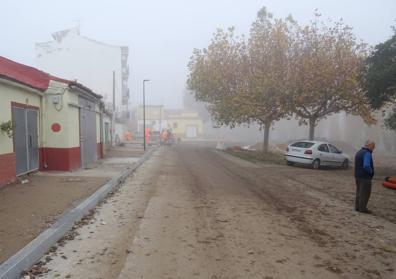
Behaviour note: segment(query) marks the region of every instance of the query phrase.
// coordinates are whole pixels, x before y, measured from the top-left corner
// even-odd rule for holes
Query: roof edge
[[[10,78],[6,76],[0,75],[0,83],[4,83],[8,85],[18,87],[36,94],[43,95],[46,90],[42,90],[41,88],[36,88],[24,83],[14,79]]]

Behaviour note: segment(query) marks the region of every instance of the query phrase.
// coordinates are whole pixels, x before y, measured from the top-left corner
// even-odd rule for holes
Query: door
[[[330,144],[329,143],[329,148],[334,162],[333,165],[336,166],[341,166],[343,163],[345,159],[341,152],[334,146]]]
[[[37,120],[38,114],[37,110],[28,109],[17,107],[12,107],[12,114],[14,130],[14,146],[16,157],[16,175],[20,175],[25,174],[31,171],[37,170],[39,167],[39,159],[38,136],[38,129]]]
[[[106,148],[109,148],[111,144],[110,139],[110,123],[107,123],[106,121],[104,130],[105,134],[105,144]]]
[[[14,132],[14,146],[16,157],[16,175],[20,175],[28,172],[28,161],[27,134],[26,111],[25,109],[17,107],[12,107],[12,113]]]
[[[333,163],[331,163],[332,159],[330,154],[329,149],[327,144],[322,144],[318,146],[319,157],[321,164],[321,165],[325,165],[329,166]]]
[[[27,141],[28,161],[29,171],[36,170],[39,168],[39,156],[38,137],[38,133],[37,129],[38,125],[38,113],[36,110],[32,110],[28,109],[27,111],[26,109],[27,121]]]
[[[197,127],[195,126],[187,126],[186,131],[186,137],[189,138],[196,138],[197,136]]]
[[[88,168],[91,164],[97,160],[97,153],[96,130],[96,119],[95,104],[91,101],[81,97],[79,97],[79,103],[81,107],[80,112],[80,132],[81,164],[83,168]]]

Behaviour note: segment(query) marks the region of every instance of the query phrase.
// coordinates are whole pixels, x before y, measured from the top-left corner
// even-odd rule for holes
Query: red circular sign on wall
[[[61,125],[59,123],[56,123],[52,124],[51,128],[53,132],[59,132],[61,129]]]

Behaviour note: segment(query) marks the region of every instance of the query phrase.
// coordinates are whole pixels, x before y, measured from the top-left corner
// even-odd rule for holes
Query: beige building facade
[[[15,181],[17,176],[36,170],[55,170],[70,171],[87,166],[103,156],[104,151],[103,140],[104,129],[103,120],[105,113],[101,97],[79,83],[55,77],[31,67],[0,57],[0,124],[3,128],[0,132],[0,186]]]
[[[168,128],[172,129],[173,132],[177,137],[193,139],[202,137],[204,132],[203,129],[203,121],[201,117],[196,112],[187,110],[168,110],[166,113],[167,124]]]

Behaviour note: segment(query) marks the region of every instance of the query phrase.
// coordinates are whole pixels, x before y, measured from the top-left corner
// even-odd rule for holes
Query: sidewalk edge
[[[3,263],[0,266],[0,279],[19,279],[23,271],[28,269],[33,265],[60,239],[72,228],[74,224],[78,221],[92,209],[114,189],[145,162],[157,148],[153,148],[146,153],[130,168],[125,170],[118,175],[114,177],[77,206],[63,213],[56,222],[52,226],[41,233],[33,240]]]

